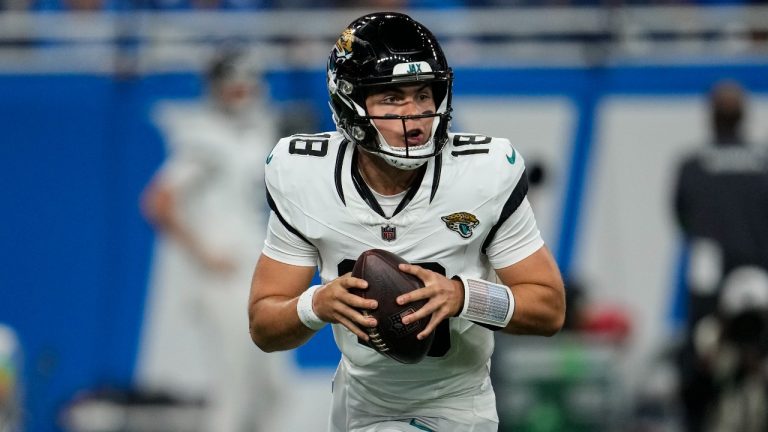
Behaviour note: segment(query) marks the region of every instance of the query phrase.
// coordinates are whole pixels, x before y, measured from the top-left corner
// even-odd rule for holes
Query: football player
[[[397,13],[374,13],[355,20],[341,35],[330,54],[327,69],[327,83],[337,131],[311,135],[296,135],[281,139],[267,159],[266,180],[271,213],[264,249],[255,269],[249,305],[250,328],[253,341],[264,351],[288,350],[300,346],[325,324],[333,323],[334,337],[343,355],[333,382],[330,431],[495,431],[498,427],[495,397],[488,374],[494,343],[493,330],[523,334],[552,335],[561,328],[564,318],[564,288],[557,265],[542,240],[526,195],[527,181],[523,158],[507,139],[449,131],[453,74],[433,33],[409,16]],[[422,279],[424,287],[397,298],[399,305],[427,298],[425,307],[403,319],[404,325],[429,316],[430,322],[418,338],[436,332],[428,357],[416,364],[406,366],[381,355],[363,343],[369,339],[364,329],[376,323],[359,311],[377,308],[376,301],[350,294],[349,288],[366,288],[366,282],[349,274],[359,253],[372,248],[387,249],[411,263],[400,268]],[[308,288],[318,268],[323,283]]]
[[[204,394],[208,408],[202,427],[205,431],[238,432],[254,421],[268,429],[265,419],[278,395],[276,356],[268,356],[256,349],[242,333],[247,317],[232,312],[248,300],[247,288],[258,253],[251,245],[263,241],[267,212],[263,189],[263,162],[275,140],[274,122],[257,92],[259,81],[245,54],[238,51],[224,50],[212,59],[205,75],[209,96],[193,103],[163,102],[155,118],[169,149],[168,157],[146,188],[142,202],[144,213],[158,233],[147,320],[145,325],[137,375],[140,386],[177,393],[186,398]],[[195,349],[203,345],[205,352]]]

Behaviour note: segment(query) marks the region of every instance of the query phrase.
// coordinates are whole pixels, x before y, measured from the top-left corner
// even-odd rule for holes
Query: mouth
[[[409,147],[419,146],[424,144],[426,134],[420,129],[409,129],[405,134],[406,143],[407,143]]]

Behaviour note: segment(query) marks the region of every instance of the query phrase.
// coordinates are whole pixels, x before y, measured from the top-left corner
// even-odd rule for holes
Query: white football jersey
[[[163,180],[177,191],[180,209],[179,214],[185,225],[195,233],[205,247],[238,260],[251,277],[254,259],[254,244],[262,241],[268,213],[264,200],[263,161],[271,150],[276,134],[273,120],[265,109],[257,108],[244,112],[242,118],[237,118],[209,105],[195,105],[167,104],[158,114],[160,124],[168,142],[169,154],[161,172]]]
[[[362,252],[375,248],[389,250],[410,262],[451,277],[455,275],[495,280],[494,268],[506,267],[530,255],[543,245],[526,197],[527,185],[523,159],[508,140],[473,134],[451,133],[442,154],[430,160],[391,217],[386,217],[358,170],[355,156],[358,149],[336,132],[312,135],[296,135],[282,139],[267,158],[266,183],[273,214],[264,253],[272,258],[294,265],[317,265],[323,282],[328,282],[352,270],[355,261]],[[403,365],[380,354],[360,342],[354,334],[341,325],[334,325],[334,335],[352,380],[366,388],[365,394],[377,405],[396,409],[408,401],[463,394],[485,382],[493,346],[493,332],[462,318],[452,318],[439,326],[430,354],[418,364]],[[285,233],[295,239],[296,248],[284,241]],[[284,238],[277,240],[274,228],[279,224]],[[499,242],[496,235],[504,231],[504,242]],[[518,219],[511,228],[508,221]]]

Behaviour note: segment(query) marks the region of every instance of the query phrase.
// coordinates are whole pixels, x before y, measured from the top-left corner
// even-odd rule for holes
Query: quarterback
[[[564,318],[564,289],[559,270],[541,237],[528,200],[524,159],[508,140],[471,133],[449,132],[453,75],[437,40],[426,27],[400,13],[375,13],[358,18],[346,28],[331,51],[327,67],[327,83],[337,132],[294,136],[281,139],[266,160],[265,176],[271,213],[264,249],[255,269],[249,303],[250,330],[253,341],[264,351],[288,350],[299,346],[329,322],[342,355],[334,380],[329,431],[496,431],[498,426],[495,397],[489,378],[490,359],[494,346],[493,331],[551,336],[561,328]],[[366,289],[366,282],[349,274],[361,252],[374,248],[385,249],[409,261],[400,269],[422,279],[424,287],[398,297],[398,304],[427,299],[426,305],[402,320],[404,325],[428,316],[430,324],[417,336],[422,338],[434,332],[435,339],[426,358],[417,364],[399,364],[359,342],[369,340],[365,328],[376,324],[358,310],[377,308],[376,301],[349,293],[352,288]],[[308,287],[318,269],[323,284]]]

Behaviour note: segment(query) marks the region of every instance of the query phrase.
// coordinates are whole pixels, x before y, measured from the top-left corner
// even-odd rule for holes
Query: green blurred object
[[[9,432],[20,431],[21,417],[21,398],[22,394],[21,377],[21,348],[15,330],[0,322],[0,432]]]
[[[618,346],[608,341],[584,338],[569,334],[562,334],[552,338],[514,337],[505,336],[497,339],[497,347],[492,370],[500,419],[500,432],[592,432],[620,430],[622,419],[626,419],[626,399],[619,377],[618,369],[620,352]]]

